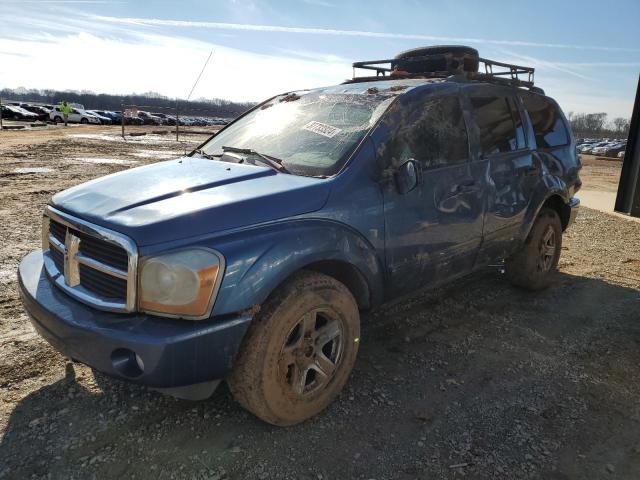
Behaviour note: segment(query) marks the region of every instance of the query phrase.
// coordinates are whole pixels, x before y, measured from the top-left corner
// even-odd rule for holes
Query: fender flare
[[[307,218],[280,222],[237,233],[216,244],[215,248],[226,257],[226,271],[212,312],[213,316],[225,315],[252,308],[263,303],[275,289],[295,272],[320,262],[339,262],[354,268],[366,282],[369,292],[369,304],[376,305],[383,302],[383,269],[379,256],[374,248],[361,233],[346,225],[332,220]]]
[[[539,183],[529,209],[522,224],[521,237],[522,241],[526,240],[537,217],[544,205],[553,197],[558,197],[562,200],[563,204],[567,204],[569,200],[569,194],[565,183],[560,178],[549,175],[545,175],[541,183]]]

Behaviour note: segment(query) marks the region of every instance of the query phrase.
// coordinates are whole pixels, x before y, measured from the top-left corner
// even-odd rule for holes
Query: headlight
[[[153,257],[143,258],[140,264],[138,304],[140,310],[150,314],[169,316],[198,320],[209,317],[224,270],[224,259],[222,255],[212,250],[201,248],[193,248]]]

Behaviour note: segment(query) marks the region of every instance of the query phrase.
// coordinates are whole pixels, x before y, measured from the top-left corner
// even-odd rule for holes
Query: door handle
[[[466,193],[475,191],[477,189],[475,181],[471,179],[472,180],[466,180],[457,185],[456,190],[457,192],[462,193]]]

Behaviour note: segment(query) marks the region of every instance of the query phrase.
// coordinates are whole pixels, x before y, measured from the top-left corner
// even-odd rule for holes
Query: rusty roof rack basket
[[[469,47],[455,46],[444,46],[440,47],[428,47],[410,50],[400,54],[393,59],[353,62],[353,78],[344,83],[350,83],[409,78],[434,78],[484,81],[499,84],[534,89],[534,68],[501,62],[479,57],[476,50]],[[374,76],[360,76],[356,73],[358,69],[376,72]]]

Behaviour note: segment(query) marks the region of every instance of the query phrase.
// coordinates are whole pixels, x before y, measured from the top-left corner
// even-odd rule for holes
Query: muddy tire
[[[507,277],[514,285],[531,290],[538,290],[548,287],[551,281],[559,260],[562,243],[562,231],[560,218],[555,210],[543,207],[537,218],[525,243],[520,250],[505,261],[505,268]]]
[[[348,289],[341,283],[329,276],[311,271],[302,271],[283,284],[265,303],[253,322],[244,340],[228,383],[234,398],[245,408],[266,422],[279,426],[290,426],[301,422],[317,414],[330,404],[346,383],[355,362],[360,337],[359,313],[355,299]]]

